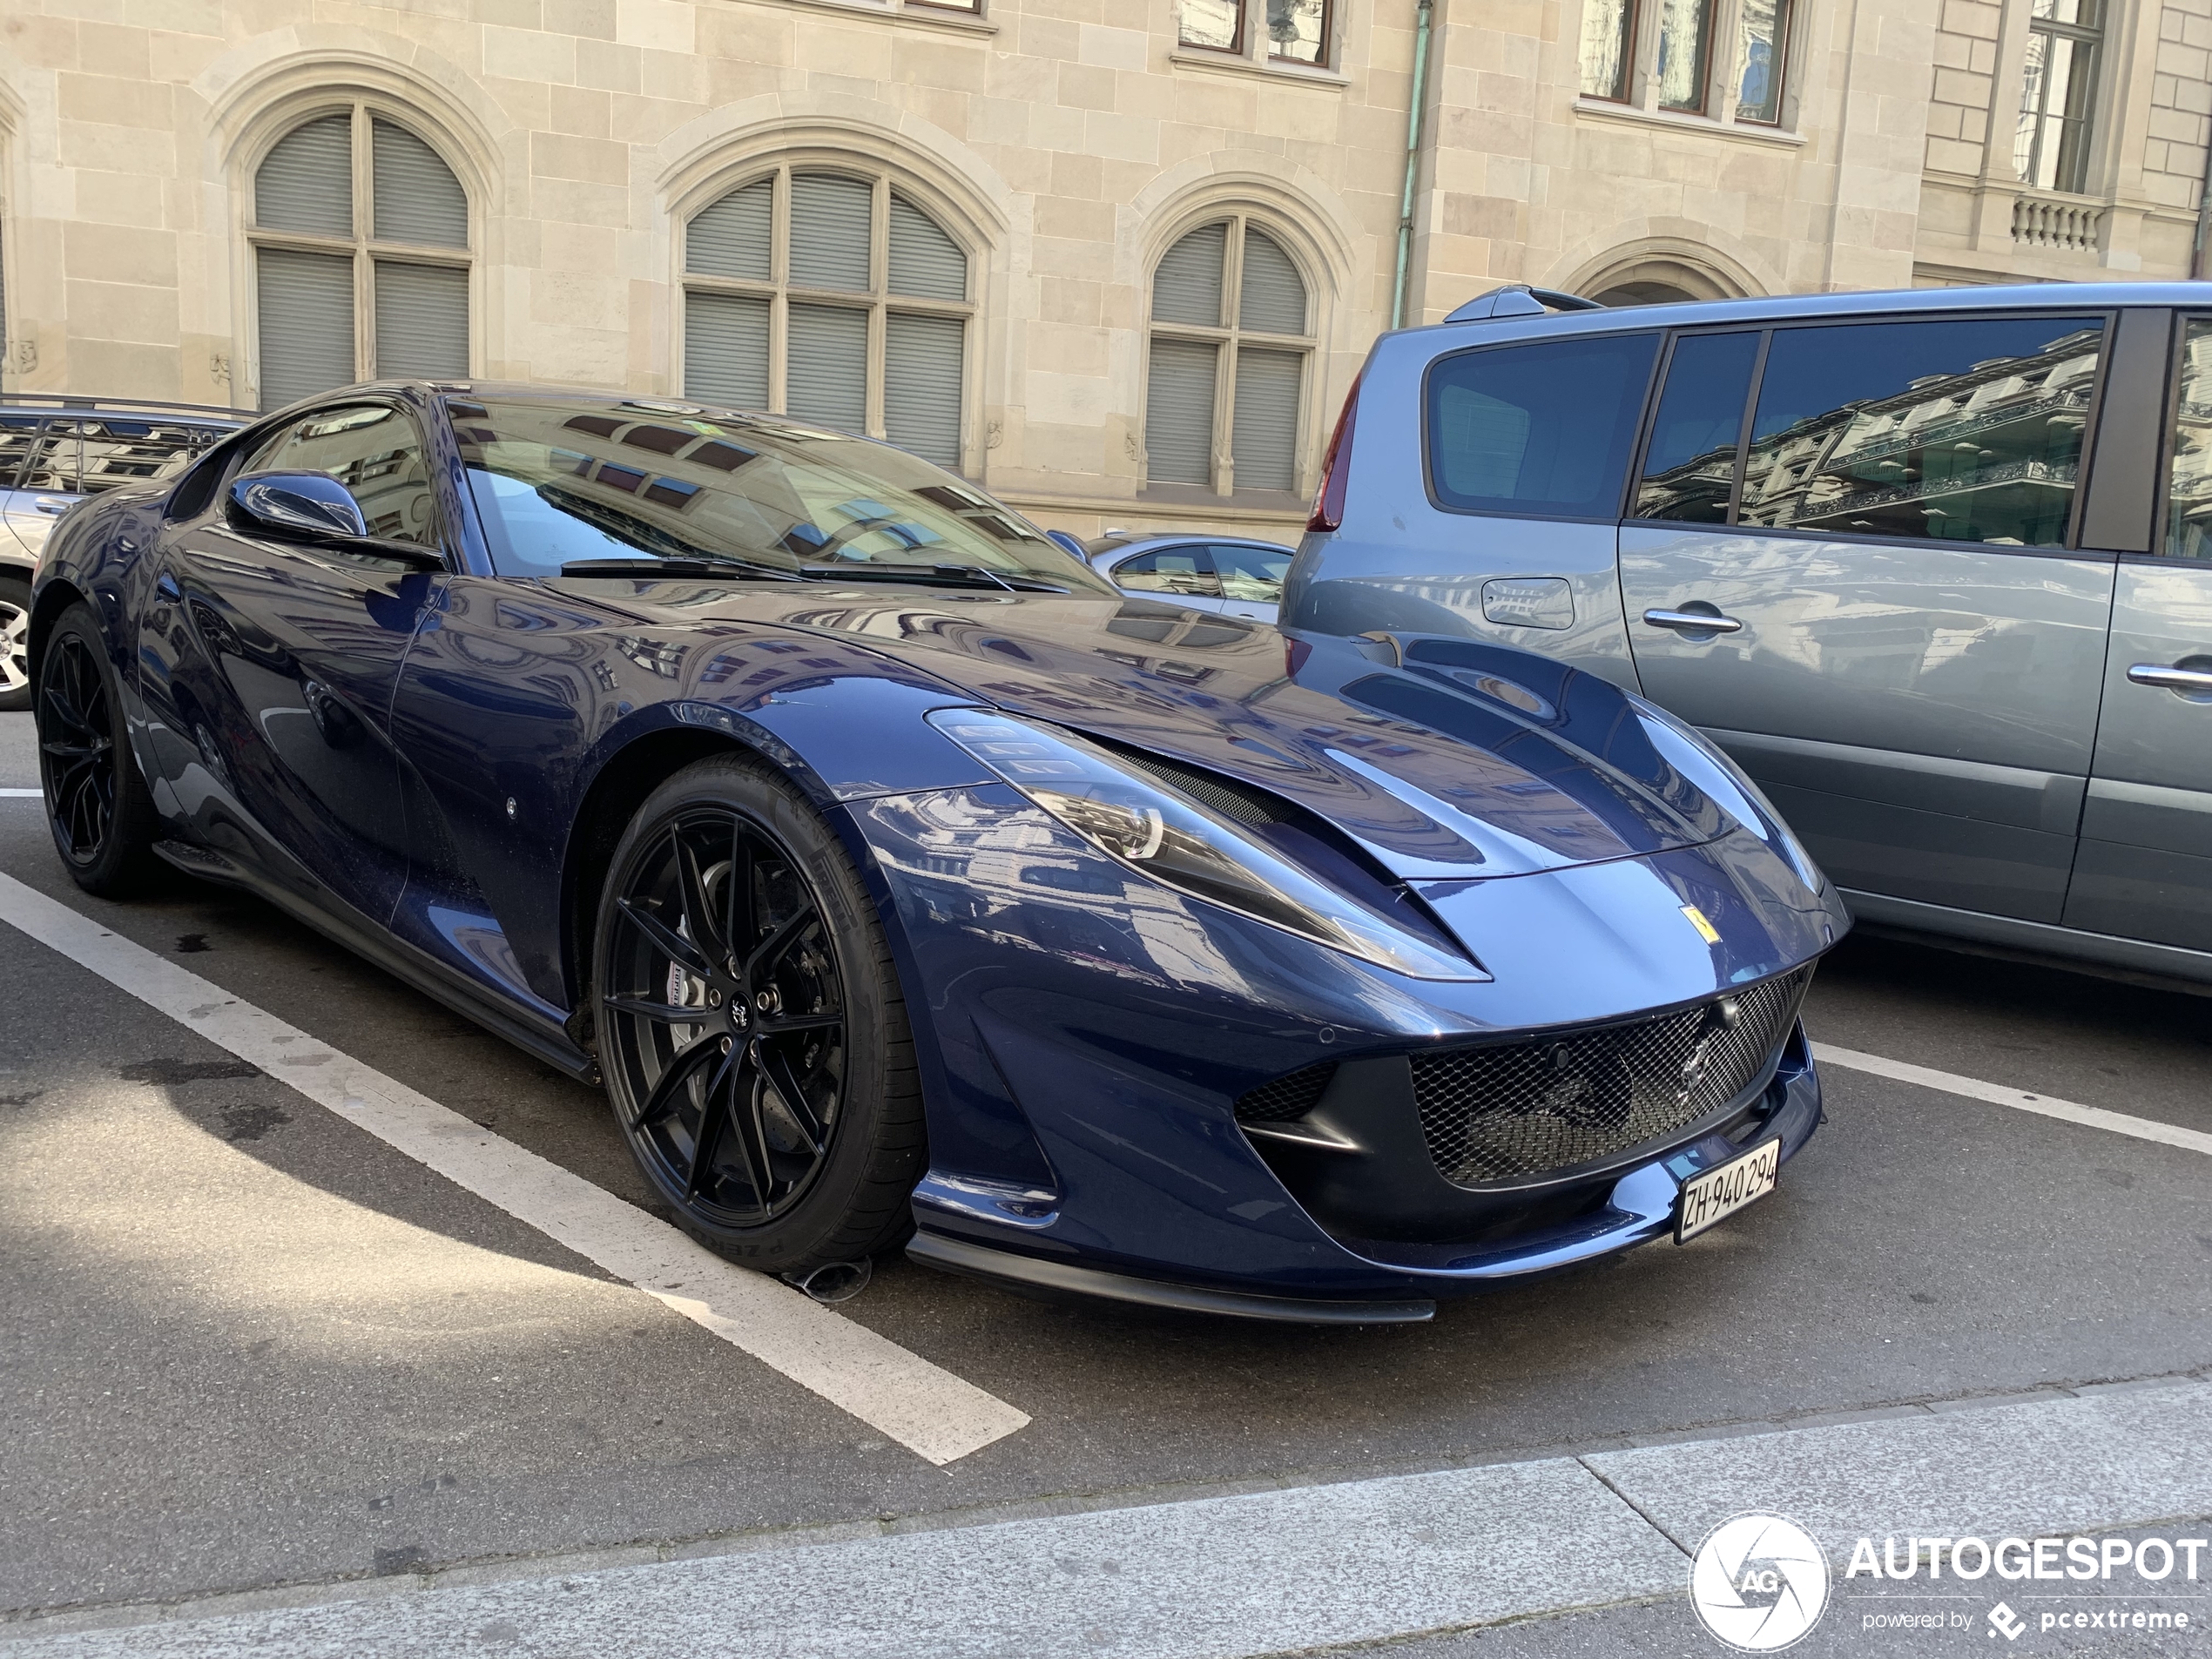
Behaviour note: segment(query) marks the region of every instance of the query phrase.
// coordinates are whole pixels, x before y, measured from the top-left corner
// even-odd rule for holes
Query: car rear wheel
[[[38,669],[35,711],[44,800],[56,847],[79,887],[101,897],[123,897],[145,887],[163,867],[152,851],[158,834],[158,818],[131,748],[117,680],[94,615],[80,602],[61,616],[46,644]]]
[[[640,808],[614,853],[597,918],[595,954],[597,1048],[612,1106],[639,1167],[685,1228],[725,1255],[765,1271],[792,1275],[864,1258],[900,1240],[911,1227],[909,1195],[925,1164],[922,1110],[905,1009],[882,929],[856,873],[833,831],[790,785],[755,763],[733,756],[697,762],[663,785]]]
[[[30,609],[30,583],[14,576],[0,575],[0,712],[25,711],[32,706],[32,689],[28,660],[28,628]]]

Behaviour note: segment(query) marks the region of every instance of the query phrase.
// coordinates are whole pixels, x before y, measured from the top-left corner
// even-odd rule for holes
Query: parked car
[[[238,426],[241,418],[226,412],[168,404],[36,395],[0,395],[0,712],[29,707],[30,696],[27,659],[27,624],[31,574],[49,531],[58,517],[84,496],[172,470]]]
[[[61,522],[40,569],[31,634],[48,810],[59,856],[88,891],[124,892],[160,860],[265,897],[608,1096],[644,1177],[695,1234],[756,1267],[803,1274],[896,1243],[934,1265],[1030,1286],[1270,1318],[1424,1318],[1436,1298],[1697,1228],[1768,1188],[1820,1116],[1797,1003],[1844,918],[1817,872],[1717,751],[1651,706],[1538,656],[1458,640],[1386,654],[1123,595],[970,484],[897,449],[777,418],[617,397],[394,383],[334,393],[255,423],[167,484],[114,490]]]
[[[1114,531],[1093,540],[1073,543],[1085,560],[1123,592],[1164,598],[1188,608],[1275,623],[1283,584],[1296,550],[1274,543],[1191,532]]]
[[[1718,741],[1766,791],[1865,921],[1973,946],[2212,983],[2212,310],[2202,287],[2141,284],[1823,295],[1608,310],[1570,297],[1501,289],[1437,325],[1380,339],[1345,410],[1319,504],[1289,580],[1285,614],[1297,629],[1448,636],[1528,649],[1644,693]]]

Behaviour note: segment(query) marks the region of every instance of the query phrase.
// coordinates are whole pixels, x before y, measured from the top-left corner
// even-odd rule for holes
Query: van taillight
[[[1350,456],[1360,381],[1356,378],[1345,401],[1325,455],[1320,488],[1306,528],[1310,530],[1333,531],[1340,526],[1348,482]]]

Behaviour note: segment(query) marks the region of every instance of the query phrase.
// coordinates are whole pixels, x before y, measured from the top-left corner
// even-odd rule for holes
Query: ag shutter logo
[[[1732,1517],[1708,1535],[1697,1550],[1691,1567],[1689,1595],[1699,1621],[1714,1638],[1739,1652],[1764,1653],[1784,1649],[1811,1631],[1829,1601],[1831,1577],[1828,1561],[1819,1545],[1807,1532],[1785,1518],[1759,1511]]]

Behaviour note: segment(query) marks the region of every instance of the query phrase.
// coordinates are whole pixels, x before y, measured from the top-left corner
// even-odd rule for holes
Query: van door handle
[[[2212,695],[2212,670],[2177,665],[2136,664],[2128,668],[2127,677],[2130,683],[2181,691]]]
[[[1716,610],[1682,610],[1651,609],[1645,611],[1642,619],[1649,625],[1673,630],[1683,633],[1731,634],[1743,631],[1742,621],[1723,615]]]

